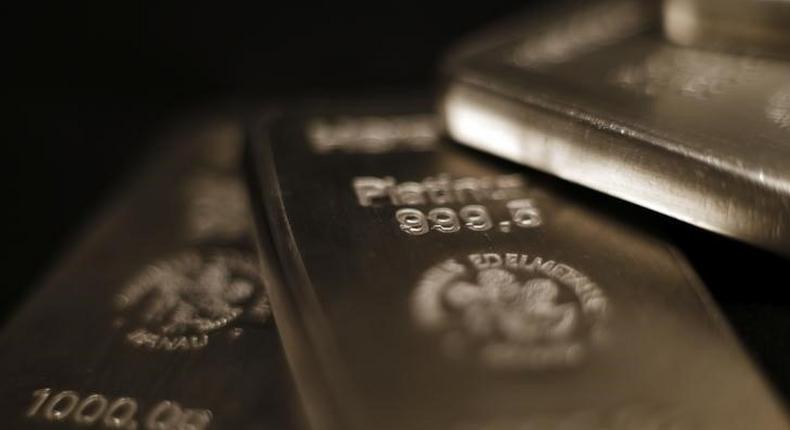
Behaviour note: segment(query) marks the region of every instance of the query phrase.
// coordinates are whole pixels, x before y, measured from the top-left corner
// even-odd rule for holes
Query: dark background
[[[226,2],[181,3],[155,2],[77,4],[70,2],[28,5],[4,6],[6,58],[3,68],[13,76],[5,81],[6,105],[4,153],[5,202],[2,217],[5,280],[0,297],[9,301],[41,275],[96,208],[147,151],[158,133],[184,111],[235,101],[258,101],[330,91],[336,93],[382,88],[428,87],[434,83],[436,63],[444,49],[461,35],[521,8],[525,2],[490,1],[467,6],[371,2],[367,4],[321,3],[309,6],[289,1],[238,4]]]
[[[262,101],[293,96],[399,88],[431,88],[440,54],[457,38],[518,10],[541,7],[538,1],[492,1],[439,4],[372,2],[365,4],[323,3],[308,6],[291,2],[259,2],[250,4],[153,2],[85,4],[61,3],[3,6],[3,71],[11,75],[4,80],[3,203],[2,207],[3,279],[0,289],[1,322],[25,296],[86,224],[90,216],[150,150],[156,136],[183,112],[231,101]],[[672,234],[700,273],[745,344],[787,399],[790,395],[790,303],[786,297],[788,261],[694,229],[668,222]]]

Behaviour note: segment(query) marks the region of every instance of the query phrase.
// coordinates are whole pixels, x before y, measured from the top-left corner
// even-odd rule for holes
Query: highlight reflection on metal
[[[641,18],[642,31],[627,38],[615,38],[606,43],[596,41],[558,62],[526,64],[522,53],[533,43],[552,46],[544,38],[554,35],[553,27],[564,28],[576,15],[588,18],[587,25],[595,25],[596,19],[589,11],[606,11],[586,5],[543,22],[537,34],[525,30],[489,43],[470,41],[472,45],[487,47],[473,52],[462,47],[456,51],[463,55],[448,59],[448,81],[441,105],[449,133],[462,143],[525,164],[696,225],[790,256],[790,130],[787,126],[787,89],[790,84],[790,63],[766,58],[754,58],[678,47],[664,41],[654,30],[657,22]],[[529,22],[522,22],[520,28],[531,29]],[[615,24],[600,18],[608,27]],[[619,34],[615,29],[608,28],[608,33]],[[635,20],[622,20],[628,25]]]
[[[644,6],[643,2],[637,0],[621,1],[597,2],[575,14],[569,15],[561,24],[537,29],[535,32],[536,36],[514,49],[512,61],[526,68],[538,68],[542,66],[565,62],[586,52],[611,44],[641,31],[654,17],[653,10]]]
[[[751,54],[764,54],[790,60],[790,1],[784,0],[663,0],[663,26],[666,37],[673,42],[684,46],[710,48],[732,52]]]
[[[671,428],[676,429],[786,429],[785,417],[763,381],[720,320],[719,315],[684,259],[661,237],[620,216],[635,216],[613,200],[576,199],[581,188],[522,172],[519,167],[438,139],[426,150],[356,153],[316,151],[310,141],[309,124],[341,117],[353,124],[353,117],[410,118],[420,108],[374,103],[335,107],[295,106],[291,112],[265,119],[252,132],[249,161],[264,262],[263,273],[297,384],[314,428],[406,429],[493,429],[560,428],[570,430]]]
[[[140,179],[98,218],[79,245],[0,334],[0,393],[4,401],[0,409],[0,427],[12,429],[48,428],[148,430],[273,428],[282,429],[301,428],[299,413],[266,294],[260,279],[247,199],[239,173],[241,138],[236,121],[230,116],[202,116],[182,125],[172,133],[154,162],[139,171]]]

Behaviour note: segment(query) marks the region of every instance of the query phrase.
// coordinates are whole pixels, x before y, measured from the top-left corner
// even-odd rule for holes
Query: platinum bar
[[[564,12],[531,33],[529,21],[520,23],[521,32],[492,42],[471,40],[468,44],[487,47],[473,52],[459,47],[460,56],[447,59],[447,83],[441,105],[449,134],[463,143],[572,181],[712,231],[714,231],[790,257],[790,63],[679,47],[666,42],[658,33],[649,8],[639,9],[640,1],[617,1],[591,4]],[[592,36],[583,38],[573,37],[577,28]]]
[[[763,380],[735,340],[686,260],[662,237],[637,223],[651,219],[639,211],[622,211],[621,205],[500,160],[484,156],[439,138],[438,122],[421,107],[381,101],[296,105],[253,127],[249,161],[265,264],[263,271],[299,390],[314,429],[638,429],[787,429],[786,417]]]
[[[160,144],[163,148],[130,186],[124,188],[86,229],[78,244],[0,333],[0,423],[0,427],[11,429],[121,429],[125,430],[276,429],[303,429],[298,406],[258,269],[246,190],[238,170],[242,135],[232,114],[199,115],[178,125]]]

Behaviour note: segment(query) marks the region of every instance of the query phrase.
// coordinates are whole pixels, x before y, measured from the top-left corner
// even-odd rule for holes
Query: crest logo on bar
[[[443,349],[452,356],[463,357],[474,356],[490,367],[506,369],[543,369],[576,366],[585,360],[592,344],[605,339],[606,322],[610,310],[609,300],[601,289],[585,275],[567,265],[525,254],[509,253],[469,254],[464,260],[449,259],[429,269],[423,276],[414,292],[412,305],[416,322],[425,330],[438,333],[442,338]]]
[[[240,253],[227,251],[194,251],[149,266],[136,276],[116,298],[116,308],[125,315],[118,324],[128,328],[126,340],[136,347],[154,350],[183,351],[202,349],[213,338],[225,331],[232,339],[241,335],[245,326],[261,326],[271,317],[270,304],[259,277],[254,259]]]

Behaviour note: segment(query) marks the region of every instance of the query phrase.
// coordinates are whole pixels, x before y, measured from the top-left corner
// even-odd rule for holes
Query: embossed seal
[[[132,280],[116,298],[116,306],[126,317],[119,324],[131,327],[125,338],[133,345],[142,348],[171,351],[199,349],[205,347],[214,333],[233,327],[227,334],[237,338],[245,324],[259,325],[265,323],[271,315],[270,304],[259,279],[254,259],[237,251],[191,251],[172,259],[159,262],[148,267]]]
[[[445,352],[455,356],[473,356],[492,368],[541,369],[576,366],[584,360],[593,344],[604,339],[606,322],[611,307],[604,291],[582,273],[565,264],[522,253],[478,253],[468,255],[464,260],[449,259],[429,269],[418,283],[412,298],[414,319],[422,329],[440,334]]]

